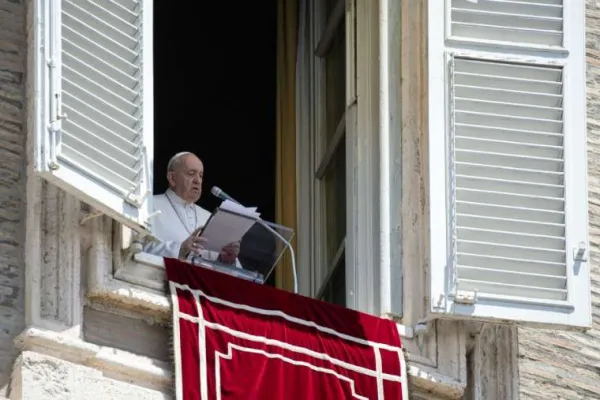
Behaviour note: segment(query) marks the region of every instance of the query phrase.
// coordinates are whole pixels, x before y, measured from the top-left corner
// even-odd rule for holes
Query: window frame
[[[431,302],[429,312],[430,317],[470,319],[489,321],[500,320],[555,327],[573,327],[586,329],[591,326],[591,303],[589,281],[589,266],[587,262],[581,262],[576,276],[573,257],[579,243],[583,241],[586,254],[589,248],[587,202],[587,142],[585,95],[585,4],[570,4],[564,8],[563,22],[564,26],[563,46],[523,45],[452,37],[450,33],[450,10],[451,0],[446,0],[445,7],[434,7],[435,0],[429,0],[429,39],[429,130],[430,212],[432,222],[430,236],[431,249],[430,296]],[[482,60],[563,66],[564,107],[564,137],[570,139],[564,141],[564,148],[567,279],[568,300],[564,302],[536,300],[525,298],[520,300],[499,296],[466,293],[475,297],[473,305],[456,301],[451,284],[452,268],[448,261],[450,233],[450,210],[447,180],[449,161],[446,149],[446,142],[450,119],[448,64],[451,56],[463,56]]]
[[[321,97],[317,98],[317,103],[321,110],[317,120],[317,130],[312,132],[320,150],[317,154],[316,161],[316,169],[312,184],[319,187],[320,197],[318,201],[326,208],[326,190],[324,180],[330,168],[336,168],[331,165],[339,150],[346,152],[345,146],[342,150],[341,145],[345,143],[346,133],[347,106],[336,124],[336,129],[328,140],[326,139],[328,134],[326,124],[328,117],[326,109],[326,98],[328,85],[325,70],[325,65],[332,49],[331,47],[346,16],[346,0],[337,0],[328,19],[323,24],[320,31],[316,36],[317,43],[314,52],[321,70],[322,78],[318,84],[322,86],[319,91]],[[346,263],[339,263],[346,250],[346,240],[345,235],[336,246],[335,253],[331,260],[328,260],[326,243],[323,241],[318,244],[320,259],[316,265],[315,282],[315,298],[324,299],[327,291],[340,268],[346,268]],[[321,238],[326,238],[328,234],[324,219],[327,211],[321,212],[318,219],[313,220],[313,224],[321,231]],[[325,2],[318,2],[317,15],[325,15]],[[343,32],[347,52],[348,47],[347,28]],[[348,56],[347,54],[344,68],[348,71]],[[345,97],[348,85],[346,79],[344,94]],[[346,196],[344,192],[344,199],[346,202]],[[346,186],[348,184],[346,175]]]

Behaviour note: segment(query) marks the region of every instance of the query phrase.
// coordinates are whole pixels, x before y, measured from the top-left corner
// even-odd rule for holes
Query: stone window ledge
[[[89,269],[87,297],[88,301],[114,305],[120,308],[133,309],[139,313],[145,314],[159,320],[168,320],[171,315],[171,304],[166,290],[164,262],[161,257],[140,252],[129,259],[124,259],[119,251],[111,261],[112,248],[105,248],[99,243],[93,246],[88,255],[88,261]]]
[[[156,291],[157,292],[164,293],[166,287],[165,284],[166,276],[163,258],[152,254],[142,252],[134,255],[131,260],[121,263],[117,263],[114,275],[115,279]]]

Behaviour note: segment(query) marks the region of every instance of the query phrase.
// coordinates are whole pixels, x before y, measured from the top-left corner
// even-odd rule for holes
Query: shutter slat
[[[66,144],[61,146],[61,153],[59,154],[59,158],[63,159],[69,163],[79,165],[82,170],[97,179],[103,182],[108,186],[124,194],[130,191],[135,187],[135,183],[123,177],[111,170],[106,166],[98,162],[87,154],[83,154]]]
[[[73,118],[69,118],[68,126],[73,126],[79,134],[78,139],[79,139],[86,143],[94,149],[105,154],[112,154],[112,156],[124,165],[130,167],[134,167],[139,161],[136,152],[137,148],[134,145],[129,152],[118,146],[113,142],[107,141],[104,137],[96,135],[96,134],[84,127],[76,123]]]
[[[491,148],[486,151],[478,150],[473,150],[466,148],[456,150],[456,162],[477,163],[485,165],[504,166],[509,166],[515,168],[543,171],[552,171],[559,172],[563,170],[563,163],[561,159],[557,159],[537,157],[516,155],[496,152],[496,149]]]
[[[85,155],[92,159],[97,163],[100,163],[105,169],[113,171],[118,175],[127,179],[133,182],[140,171],[139,166],[136,170],[124,164],[112,156],[112,154],[103,152],[96,148],[95,148],[89,143],[83,140],[80,135],[72,135],[65,126],[63,130],[63,144],[83,155]]]
[[[465,0],[453,0],[452,4],[466,9],[481,10],[496,11],[500,12],[508,10],[514,10],[514,12],[525,15],[535,15],[562,18],[562,4],[551,1],[510,0],[479,0],[475,1]]]
[[[475,137],[468,137],[457,135],[456,138],[457,147],[467,147],[476,150],[482,150],[489,149],[491,145],[500,153],[506,153],[524,156],[529,155],[540,158],[561,158],[563,149],[562,146],[556,146],[527,142],[523,141],[519,142]]]
[[[91,121],[95,125],[99,125],[104,127],[104,130],[110,130],[115,135],[122,136],[124,140],[131,142],[137,142],[138,138],[138,133],[134,131],[130,120],[128,125],[123,124],[122,122],[99,110],[88,103],[67,92],[63,92],[64,109],[71,109],[78,110],[83,116]],[[99,128],[95,128],[94,131],[99,131]]]
[[[560,94],[562,89],[562,84],[558,82],[548,81],[537,78],[517,75],[515,76],[503,76],[493,75],[491,70],[471,73],[457,72],[455,76],[455,82],[460,85],[468,85],[491,89],[500,89],[534,93],[543,94]],[[511,71],[508,68],[505,72],[510,73],[523,71]]]
[[[566,272],[566,266],[560,262],[548,262],[526,259],[522,259],[470,253],[458,252],[457,265],[477,267],[513,272],[542,275],[565,276]]]
[[[89,117],[81,113],[79,109],[75,109],[69,106],[65,105],[63,110],[67,113],[69,122],[79,126],[83,130],[87,131],[94,134],[102,140],[110,143],[122,151],[137,159],[139,155],[139,147],[137,142],[127,139],[127,137],[136,138],[137,136],[135,132],[131,130],[128,135],[120,135],[114,130],[108,129],[104,119],[101,124],[98,120],[89,119]],[[122,127],[124,131],[126,128]]]
[[[119,14],[110,9],[110,5],[101,5],[93,1],[73,2],[71,4],[75,6],[80,11],[90,17],[102,28],[111,28],[129,37],[135,37],[138,31],[137,26],[133,23],[136,20],[130,21],[126,18],[122,18]],[[132,16],[132,14],[127,14],[128,18]],[[112,7],[113,10],[116,7]]]
[[[564,290],[566,283],[566,278],[563,276],[550,275],[512,271],[508,271],[490,268],[485,268],[466,265],[460,265],[458,268],[466,280],[476,280],[484,278],[485,281],[514,285],[520,285],[533,287],[555,289]]]
[[[94,65],[98,63],[104,63],[110,66],[114,69],[127,75],[133,77],[140,68],[132,62],[136,60],[129,61],[119,55],[108,50],[89,38],[84,36],[79,32],[67,25],[63,25],[63,45],[67,51],[75,47],[80,52],[85,53],[85,59],[90,56],[94,59],[90,64]],[[72,54],[77,57],[76,51],[71,51]]]
[[[492,225],[498,230],[506,232],[515,231],[527,234],[542,235],[549,234],[555,237],[562,237],[565,233],[565,228],[563,224],[553,224],[519,220],[512,218],[483,216],[475,214],[457,213],[457,222],[460,226],[469,228],[484,229]]]
[[[475,290],[482,293],[560,300],[566,299],[566,238],[564,200],[565,191],[562,92],[562,69],[511,63],[453,58],[452,112],[453,198],[453,220],[456,278],[456,289]]]
[[[120,108],[113,102],[117,100],[116,96],[112,97],[104,98],[100,97],[107,92],[99,93],[95,90],[99,86],[92,83],[80,82],[81,86],[69,79],[72,76],[66,67],[63,79],[63,93],[75,97],[80,101],[94,106],[100,112],[106,115],[128,127],[133,128],[137,122],[137,119],[133,112],[128,113],[127,111]]]
[[[535,143],[542,145],[563,147],[563,135],[559,133],[541,132],[529,131],[517,129],[508,129],[501,127],[491,127],[483,125],[476,125],[460,123],[455,123],[455,129],[457,136],[467,136],[473,138],[496,140],[502,140],[512,142]]]
[[[490,256],[522,259],[536,262],[565,263],[565,252],[557,250],[543,249],[521,246],[496,243],[491,243],[483,241],[469,240],[463,240],[458,242],[457,247],[458,253],[471,253],[486,256]]]
[[[83,36],[89,38],[96,43],[97,46],[101,48],[107,53],[113,54],[131,63],[134,63],[138,54],[131,48],[126,47],[109,36],[106,35],[111,32],[104,33],[91,27],[74,16],[67,13],[63,13],[63,23],[79,33]],[[132,44],[135,44],[135,41],[128,41]]]
[[[564,238],[541,235],[537,235],[527,234],[515,231],[502,231],[498,229],[502,228],[497,224],[495,220],[489,219],[487,227],[493,226],[493,230],[491,229],[471,228],[461,224],[466,220],[461,219],[457,222],[462,225],[456,230],[460,240],[472,241],[477,240],[489,243],[494,243],[499,244],[521,246],[540,249],[559,250],[564,249],[565,243]]]
[[[544,211],[552,211],[559,212],[562,216],[564,208],[564,201],[563,197],[557,198],[530,195],[519,193],[508,193],[499,191],[462,188],[456,189],[456,200],[459,205],[463,202],[486,204],[492,206],[501,206],[519,209],[521,208],[530,212],[537,210]]]
[[[546,107],[561,107],[562,103],[562,96],[555,94],[534,93],[525,91],[507,90],[493,88],[473,86],[456,85],[455,90],[456,96],[460,97],[499,102],[503,103],[517,101],[511,104],[521,104],[525,105],[532,104],[537,104]]]
[[[519,285],[514,285],[485,281],[469,280],[465,279],[460,281],[459,286],[459,290],[473,290],[478,289],[486,293],[502,295],[506,295],[525,298],[532,298],[556,300],[565,300],[567,295],[566,289],[561,289],[543,288],[531,286]]]
[[[484,113],[472,111],[465,111],[457,110],[456,115],[456,122],[461,123],[477,125],[483,125],[492,128],[502,127],[506,129],[520,129],[543,133],[561,133],[563,129],[562,121],[556,121],[544,119],[527,118],[515,116],[502,115],[493,113]]]
[[[514,13],[503,11],[490,11],[464,8],[460,7],[452,7],[453,22],[459,22],[473,24],[481,24],[483,25],[491,23],[497,27],[505,27],[522,28],[530,30],[554,31],[559,32],[562,30],[562,18],[558,17],[551,17],[540,15],[524,14]]]
[[[560,69],[544,66],[521,64],[509,64],[485,61],[482,60],[461,58],[460,70],[456,71],[460,76],[468,74],[472,74],[501,79],[505,86],[509,81],[518,81],[525,84],[529,79],[538,82],[542,82],[553,87],[562,85],[561,77],[563,72]],[[516,90],[521,91],[528,86],[516,87]],[[540,89],[545,90],[544,86],[539,86]],[[499,88],[504,90],[504,87]]]
[[[63,55],[63,60],[68,67],[66,67],[64,77],[80,87],[92,87],[96,96],[101,97],[108,102],[114,103],[116,107],[129,114],[134,114],[137,110],[137,105],[135,104],[138,94],[125,86],[120,82],[112,78],[101,71],[72,57],[66,51]]]
[[[118,61],[107,59],[101,59],[75,43],[63,37],[63,52],[85,65],[92,66],[103,73],[109,78],[121,84],[125,87],[132,90],[138,86],[139,82],[136,76],[138,69],[135,65],[128,63],[123,60],[119,60],[121,65],[117,65]]]
[[[451,28],[452,36],[478,40],[496,41],[522,44],[553,46],[561,46],[563,42],[563,8],[561,3],[532,1],[531,2],[496,0],[479,0],[475,2],[464,0],[451,0]]]
[[[562,108],[556,107],[549,107],[537,105],[523,104],[514,104],[505,102],[484,100],[473,98],[465,98],[461,97],[457,94],[455,98],[457,108],[462,109],[466,109],[481,113],[486,113],[502,115],[506,115],[537,119],[554,120],[561,118],[562,112]]]
[[[456,209],[458,214],[475,215],[488,218],[510,219],[515,221],[519,220],[525,222],[545,223],[553,225],[557,224],[564,227],[563,223],[565,216],[563,211],[552,211],[521,207],[507,206],[497,204],[499,199],[493,199],[492,201],[485,203],[485,199],[480,197],[478,202],[467,202],[458,200],[456,203]]]
[[[523,182],[516,180],[505,180],[485,178],[474,176],[466,176],[456,175],[457,190],[466,189],[474,189],[483,191],[498,192],[503,192],[513,194],[519,194],[563,199],[564,193],[564,186],[544,184],[534,184],[527,182]]]
[[[515,27],[495,26],[492,23],[484,24],[462,23],[456,22],[452,24],[452,31],[454,35],[466,37],[476,37],[481,39],[494,40],[501,38],[505,41],[516,42],[525,35],[527,35],[529,43],[544,45],[554,45],[559,46],[562,42],[562,31],[557,31],[534,29],[528,29]]]
[[[538,171],[519,168],[505,167],[497,165],[487,165],[483,164],[456,162],[456,168],[457,174],[465,176],[478,176],[486,178],[500,179],[505,180],[511,180],[518,176],[519,182],[539,183],[556,185],[560,185],[564,179],[563,174],[549,171]]]
[[[98,0],[87,0],[92,3],[100,7],[108,9],[110,13],[124,21],[133,25],[137,25],[139,17],[139,1],[133,0],[106,0],[102,1],[102,5],[98,5]]]
[[[92,31],[94,35],[98,36],[107,43],[110,48],[119,48],[124,51],[130,51],[137,46],[137,41],[135,37],[136,28],[128,24],[126,28],[132,34],[128,34],[120,29],[123,24],[113,25],[110,22],[120,21],[111,17],[111,21],[101,18],[95,13],[80,7],[87,2],[80,2],[66,1],[63,6],[63,18],[75,20],[89,32]]]

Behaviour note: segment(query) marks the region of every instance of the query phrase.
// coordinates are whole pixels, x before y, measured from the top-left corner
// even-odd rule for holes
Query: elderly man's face
[[[179,197],[188,202],[193,203],[197,202],[201,195],[202,189],[203,173],[204,171],[202,161],[193,155],[189,154],[182,157],[173,171],[168,172],[167,177],[171,188]]]

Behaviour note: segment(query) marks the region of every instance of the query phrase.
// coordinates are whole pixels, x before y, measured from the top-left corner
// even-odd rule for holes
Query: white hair
[[[183,151],[185,152],[180,152],[174,155],[169,161],[167,166],[167,170],[168,172],[173,171],[176,167],[178,163],[179,160],[183,157],[187,155],[192,155],[194,154],[188,151]]]

